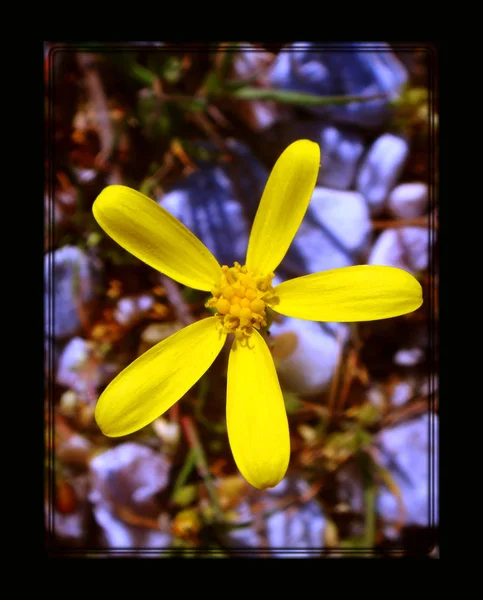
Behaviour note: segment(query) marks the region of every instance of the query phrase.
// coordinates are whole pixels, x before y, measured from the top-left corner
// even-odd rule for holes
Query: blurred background
[[[45,110],[48,133],[45,199],[45,355],[46,399],[45,512],[49,547],[61,554],[210,557],[404,556],[418,554],[437,558],[437,361],[433,331],[437,322],[437,217],[434,160],[438,119],[434,109],[434,48],[370,43],[323,46],[315,43],[253,44],[232,42],[195,45],[129,41],[120,45],[92,43],[77,45],[45,43]],[[281,317],[271,323],[269,341],[283,391],[290,425],[292,455],[287,477],[274,489],[261,492],[247,484],[237,470],[228,445],[225,420],[227,354],[223,352],[205,376],[172,409],[139,432],[116,440],[103,436],[93,418],[98,395],[121,370],[149,348],[186,325],[207,315],[206,294],[179,285],[130,255],[104,234],[91,215],[92,202],[107,184],[124,184],[147,194],[188,226],[225,265],[244,259],[250,227],[269,172],[285,146],[302,137],[320,143],[322,165],[309,210],[277,275],[282,279],[355,264],[391,265],[411,272],[423,285],[424,306],[407,316],[359,324],[316,323]]]

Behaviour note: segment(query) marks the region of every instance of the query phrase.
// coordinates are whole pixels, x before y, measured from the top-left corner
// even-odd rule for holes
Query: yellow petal
[[[300,140],[289,145],[276,162],[268,180],[255,217],[249,240],[246,262],[249,269],[257,269],[260,274],[268,274],[276,269],[284,257],[304,217],[316,182],[320,163],[320,148],[317,144],[308,140]]]
[[[104,435],[115,437],[126,435],[138,430],[153,421],[168,409],[192,387],[211,365],[221,350],[227,335],[216,330],[216,317],[210,317],[194,323],[181,330],[162,341],[142,355],[126,368],[109,384],[100,397],[95,410],[95,418]]]
[[[399,316],[416,310],[423,302],[421,285],[412,275],[401,269],[385,266],[362,265],[336,269],[292,279],[282,283],[275,288],[275,292],[279,298],[279,303],[273,306],[274,310],[284,315],[308,320],[344,322],[369,321]]]
[[[248,341],[249,347],[243,347],[238,343],[234,344],[230,353],[228,368],[227,395],[227,425],[229,440],[233,455],[238,468],[247,481],[256,488],[263,489],[277,485],[284,476],[288,466],[290,455],[290,442],[288,424],[284,402],[271,354],[263,338],[255,330]]]
[[[154,201],[139,192],[121,185],[111,185],[104,189],[93,204],[94,217],[107,234],[126,250],[147,264],[183,284],[196,289],[210,291],[219,279],[220,266],[215,258],[199,239],[186,228],[182,223]]]

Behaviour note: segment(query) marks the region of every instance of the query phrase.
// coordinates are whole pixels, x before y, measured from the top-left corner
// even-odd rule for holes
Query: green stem
[[[229,91],[225,91],[223,95],[237,99],[254,100],[271,100],[294,105],[309,105],[313,106],[336,105],[342,105],[354,102],[365,102],[388,98],[383,94],[379,94],[368,96],[355,95],[351,96],[319,96],[296,91],[273,89],[245,87],[241,89]]]
[[[244,79],[234,80],[228,80],[222,81],[222,88],[227,91],[232,92],[236,91],[252,84],[260,77],[256,74]]]
[[[374,474],[374,464],[370,456],[363,452],[358,455],[359,463],[361,469],[364,488],[365,525],[364,527],[363,546],[369,548],[373,548],[376,540],[376,509],[377,489]]]
[[[199,382],[199,384],[196,402],[194,406],[194,413],[197,421],[203,425],[208,429],[217,433],[221,434],[226,432],[226,427],[220,423],[213,423],[203,415],[203,411],[209,387],[206,377],[202,377]]]
[[[376,489],[372,480],[371,483],[366,483],[364,491],[365,517],[364,546],[370,548],[374,547],[376,536]]]
[[[196,463],[196,459],[195,452],[191,447],[180,472],[177,477],[173,491],[171,495],[171,499],[175,498],[178,491],[185,483]]]
[[[190,416],[181,417],[181,424],[185,433],[188,443],[191,449],[194,453],[194,458],[198,473],[202,478],[218,521],[222,523],[225,519],[219,500],[217,491],[213,483],[205,453],[197,432],[196,427]]]

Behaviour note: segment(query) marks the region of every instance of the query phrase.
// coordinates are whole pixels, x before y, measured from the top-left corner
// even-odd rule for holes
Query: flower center
[[[266,326],[266,307],[274,301],[276,297],[271,282],[274,276],[273,272],[267,275],[259,275],[254,271],[249,271],[246,265],[242,266],[236,261],[233,267],[223,266],[219,285],[212,292],[212,296],[204,306],[216,309],[216,315],[224,332],[235,334],[236,338],[242,340],[248,338],[252,333],[254,328],[258,330],[262,326]]]

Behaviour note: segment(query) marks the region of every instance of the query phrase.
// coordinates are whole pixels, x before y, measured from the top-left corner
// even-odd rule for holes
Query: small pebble
[[[368,209],[362,196],[356,192],[339,191],[327,188],[315,187],[309,208],[282,264],[281,272],[288,278],[295,276],[349,266],[362,262],[368,250],[372,228]],[[289,274],[290,268],[299,269]]]
[[[404,219],[416,218],[425,214],[428,203],[428,186],[423,183],[416,183],[404,183],[399,185],[393,189],[388,198],[388,206],[389,210],[394,217]]]
[[[60,357],[56,377],[57,384],[61,385],[81,394],[85,394],[99,387],[105,378],[100,359],[96,355],[94,344],[79,337],[75,337],[66,345]]]
[[[58,339],[62,339],[73,335],[81,329],[80,308],[87,310],[86,303],[95,298],[96,270],[92,262],[82,250],[74,246],[64,246],[54,251],[47,253],[44,257],[44,279],[45,283],[44,300],[44,312],[45,316],[44,327],[46,335]]]
[[[170,534],[146,527],[141,527],[128,523],[117,516],[118,506],[122,506],[138,516],[155,521],[160,517],[162,507],[157,499],[157,495],[166,488],[169,481],[170,462],[159,452],[138,443],[126,442],[99,454],[90,461],[92,484],[89,499],[93,506],[94,516],[103,533],[105,543],[108,547],[149,548],[163,548],[169,546],[171,539]]]
[[[410,382],[406,381],[402,381],[393,386],[392,393],[390,400],[392,405],[400,407],[407,403],[414,395],[414,387]]]
[[[418,418],[384,430],[379,434],[379,442],[383,464],[389,469],[395,481],[399,486],[406,512],[405,525],[429,526],[428,511],[430,504],[430,496],[428,458],[430,454],[434,457],[434,467],[432,471],[436,482],[438,446],[438,416],[432,416],[431,433],[434,425],[434,435],[429,436],[430,428],[430,421],[427,413]],[[398,506],[395,496],[385,488],[382,488],[378,498],[377,506],[380,516],[389,523],[396,521],[398,514]],[[435,518],[437,522],[438,492],[438,484],[431,490],[436,510]]]
[[[380,235],[376,241],[369,256],[368,264],[392,266],[403,269],[413,274],[423,271],[428,268],[429,260],[429,234],[428,229],[421,227],[404,227],[402,228],[386,229]]]
[[[402,366],[414,366],[418,364],[422,361],[424,357],[424,353],[422,349],[417,347],[415,348],[404,348],[398,351],[394,356],[394,360],[395,364]]]
[[[319,144],[321,153],[321,164],[316,185],[324,187],[341,190],[347,190],[352,187],[355,180],[356,173],[365,149],[364,141],[360,135],[343,127],[337,127],[320,120],[305,120],[303,121],[291,121],[278,124],[262,134],[259,139],[260,151],[266,156],[267,162],[274,162],[287,146],[299,139],[308,139]]]
[[[154,298],[148,294],[141,294],[136,296],[128,296],[124,297],[118,301],[116,308],[114,312],[114,317],[118,323],[124,326],[132,325],[143,317],[153,306],[155,302]]]
[[[337,335],[341,336],[342,345],[349,335],[349,330],[346,325],[338,324],[332,324],[333,330],[318,323],[299,319],[286,318],[282,323],[272,323],[270,330],[274,348],[273,352],[278,374],[283,382],[291,391],[307,396],[319,394],[322,390],[326,389],[333,377],[337,364],[339,345]]]
[[[386,133],[379,137],[370,148],[362,164],[356,180],[356,189],[363,195],[366,200],[372,215],[378,215],[384,210],[386,200],[399,179],[409,154],[409,146],[407,141],[401,137]]]

